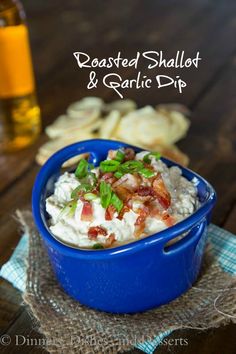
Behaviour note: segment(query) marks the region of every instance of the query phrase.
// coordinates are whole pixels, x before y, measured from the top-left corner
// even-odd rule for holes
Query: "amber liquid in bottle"
[[[32,67],[31,54],[29,44],[28,33],[23,10],[18,1],[10,0],[0,0],[0,151],[16,151],[33,143],[40,133],[41,126],[40,111],[35,92],[34,76]]]

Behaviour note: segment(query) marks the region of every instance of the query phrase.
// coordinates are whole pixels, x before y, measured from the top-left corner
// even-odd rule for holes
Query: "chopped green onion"
[[[110,184],[109,184],[104,181],[103,180],[100,184],[100,193],[101,203],[102,207],[106,209],[109,205],[111,200],[112,192],[112,190]]]
[[[115,160],[120,162],[124,162],[123,161],[125,157],[125,154],[120,150],[118,150],[116,154]]]
[[[97,178],[95,173],[91,172],[88,172],[88,176],[87,174],[88,180],[89,178],[94,186],[97,181]]]
[[[114,174],[115,177],[119,179],[120,178],[125,174],[120,171],[116,171]]]
[[[81,183],[79,186],[74,189],[71,193],[71,197],[72,199],[77,198],[81,191],[82,192],[90,192],[93,188],[93,186],[87,183]]]
[[[126,161],[126,162],[119,166],[119,171],[126,173],[132,173],[137,172],[144,167],[142,162],[141,161],[137,161],[131,160],[130,161]]]
[[[95,249],[104,249],[104,246],[101,244],[99,243],[97,243],[93,245],[92,248]]]
[[[145,168],[144,168],[140,170],[139,173],[140,174],[144,177],[146,178],[150,178],[156,175],[157,174],[153,171],[149,169]]]
[[[80,179],[87,176],[88,172],[88,170],[89,164],[87,160],[83,159],[81,159],[77,167],[75,172],[75,176],[79,179]]]
[[[73,200],[71,201],[70,201],[68,206],[70,209],[69,213],[72,217],[74,215],[77,205],[77,200]]]
[[[120,213],[120,212],[123,207],[123,201],[114,193],[113,192],[111,199],[111,204],[114,206],[118,213]]]
[[[102,171],[103,172],[115,172],[120,164],[120,162],[115,160],[105,160],[100,163],[100,168]]]
[[[73,216],[75,212],[77,205],[77,200],[72,200],[70,201],[69,201],[61,211],[58,218],[60,219],[63,215],[68,215]]]
[[[88,201],[91,201],[97,198],[97,195],[93,193],[88,193],[84,194],[84,199]]]
[[[143,161],[147,163],[150,163],[151,161],[150,157],[155,157],[156,160],[159,160],[161,156],[162,155],[158,152],[152,152],[147,154],[143,157]]]

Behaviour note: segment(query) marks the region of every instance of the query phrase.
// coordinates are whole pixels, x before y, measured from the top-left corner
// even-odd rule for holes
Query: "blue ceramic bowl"
[[[61,286],[69,295],[83,304],[99,310],[115,313],[132,313],[145,311],[169,302],[177,297],[190,288],[197,277],[199,272],[205,245],[207,227],[209,223],[211,212],[216,200],[216,194],[211,185],[201,177],[188,169],[179,166],[184,176],[190,181],[195,177],[197,182],[198,196],[201,202],[201,206],[194,214],[170,228],[140,240],[114,248],[102,250],[88,250],[76,249],[61,243],[55,239],[49,229],[47,221],[48,217],[45,208],[45,200],[53,191],[55,182],[59,176],[63,162],[76,155],[86,152],[90,152],[90,161],[96,165],[102,160],[106,158],[108,150],[130,145],[115,141],[98,139],[76,143],[59,151],[52,156],[41,169],[34,184],[32,199],[33,214],[36,225],[46,247],[52,267]],[[165,246],[169,241],[184,233],[188,233],[185,237],[171,246]],[[173,162],[163,158],[164,162],[169,166],[178,165]],[[137,152],[142,150],[132,146]]]

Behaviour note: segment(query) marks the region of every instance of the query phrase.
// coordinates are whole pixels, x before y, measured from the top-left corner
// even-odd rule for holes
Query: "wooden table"
[[[200,51],[202,61],[198,70],[187,69],[180,72],[188,85],[181,95],[173,88],[141,90],[125,90],[125,96],[136,100],[140,106],[168,102],[178,102],[186,104],[192,111],[192,124],[188,136],[178,146],[191,157],[191,168],[200,173],[214,185],[218,194],[218,202],[213,215],[214,223],[236,234],[236,80],[236,4],[235,0],[191,0],[146,1],[138,0],[114,1],[57,0],[39,1],[23,0],[28,17],[39,98],[44,126],[64,112],[69,103],[88,95],[97,95],[108,101],[118,98],[110,89],[103,87],[89,92],[86,88],[88,71],[78,69],[72,53],[78,49],[100,58],[116,54],[119,49],[130,58],[138,51],[151,50],[163,50],[170,58],[178,50],[184,50],[189,57]],[[21,235],[19,227],[13,217],[15,210],[29,207],[32,186],[38,167],[34,161],[35,153],[39,145],[47,139],[43,134],[34,146],[13,155],[1,155],[0,160],[1,175],[0,182],[0,203],[1,207],[0,224],[0,264],[6,262],[17,244]],[[204,332],[189,330],[175,332],[171,338],[188,338],[188,346],[161,347],[155,352],[164,353],[168,349],[175,353],[195,353],[230,354],[234,352],[235,326],[229,325],[222,328],[209,330]],[[7,333],[13,338],[15,334],[21,334],[29,338],[40,338],[34,329],[34,324],[21,303],[21,294],[5,281],[0,280],[0,335]],[[20,347],[13,344],[7,347],[0,347],[3,353],[39,353],[44,352],[41,348],[31,345]],[[131,68],[122,71],[122,77],[132,77],[135,71]],[[172,75],[177,73],[170,69],[166,72]]]

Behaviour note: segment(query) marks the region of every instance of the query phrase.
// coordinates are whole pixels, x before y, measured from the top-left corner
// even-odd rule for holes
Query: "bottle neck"
[[[21,4],[18,0],[0,0],[0,27],[14,26],[19,25],[23,23],[25,23],[25,14],[23,8]]]

